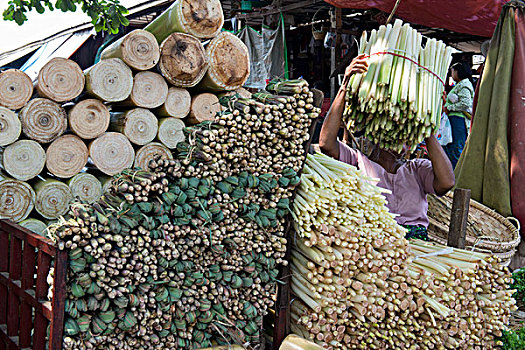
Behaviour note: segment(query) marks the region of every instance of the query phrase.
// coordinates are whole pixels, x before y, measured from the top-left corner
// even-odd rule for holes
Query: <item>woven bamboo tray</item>
[[[510,260],[514,254],[521,240],[519,232],[519,223],[515,218],[506,218],[476,201],[471,199],[468,218],[466,238],[466,246],[482,252],[490,251],[503,260]],[[446,244],[448,235],[453,198],[452,193],[448,193],[446,196],[440,197],[429,195],[428,200],[429,207],[428,212],[429,222],[428,233],[430,239],[442,244]],[[511,220],[515,220],[517,223],[518,227],[514,226]]]

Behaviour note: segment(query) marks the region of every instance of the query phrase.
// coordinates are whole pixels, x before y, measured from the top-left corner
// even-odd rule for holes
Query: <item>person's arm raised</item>
[[[450,161],[446,155],[443,149],[434,135],[433,135],[425,140],[429,157],[432,163],[432,167],[434,175],[434,180],[433,184],[434,190],[437,195],[444,195],[455,186],[455,178],[452,166]]]
[[[339,145],[337,141],[337,137],[340,127],[345,105],[345,97],[347,86],[351,76],[354,74],[367,72],[368,66],[367,61],[362,55],[355,58],[347,68],[345,72],[345,76],[342,84],[338,92],[326,117],[321,130],[319,145],[322,152],[336,159],[339,159]]]

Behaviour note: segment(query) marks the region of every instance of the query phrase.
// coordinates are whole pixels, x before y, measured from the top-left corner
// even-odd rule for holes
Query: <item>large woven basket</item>
[[[476,201],[471,199],[468,218],[466,238],[466,247],[472,249],[483,252],[490,252],[502,259],[504,263],[508,263],[514,254],[520,242],[519,223],[515,218],[506,218],[494,211]],[[440,197],[429,195],[428,200],[429,207],[428,212],[429,222],[428,233],[430,239],[442,244],[447,244],[447,239],[448,235],[453,198],[452,193],[448,193],[446,196]],[[515,220],[518,226],[514,226],[511,220]]]

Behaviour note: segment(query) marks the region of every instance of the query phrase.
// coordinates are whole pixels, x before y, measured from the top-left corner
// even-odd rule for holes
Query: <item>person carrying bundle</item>
[[[319,146],[322,152],[343,162],[356,166],[370,177],[379,179],[377,185],[391,192],[385,194],[390,212],[399,215],[396,219],[397,223],[408,229],[407,238],[416,238],[428,240],[427,229],[429,222],[427,214],[428,203],[425,195],[430,194],[444,195],[456,184],[451,163],[434,135],[430,136],[425,140],[430,160],[424,159],[406,160],[405,157],[408,147],[404,147],[400,153],[382,149],[375,144],[368,156],[348,146],[337,139],[345,106],[345,95],[350,77],[354,74],[366,72],[368,68],[367,60],[358,55],[347,68],[343,82],[337,94],[327,115],[321,130]]]

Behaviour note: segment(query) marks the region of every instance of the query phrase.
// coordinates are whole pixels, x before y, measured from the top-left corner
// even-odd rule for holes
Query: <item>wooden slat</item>
[[[9,234],[5,231],[2,229],[0,229],[0,272],[4,272],[8,271],[8,267],[9,247]]]
[[[64,324],[64,316],[66,293],[66,281],[67,263],[68,255],[66,251],[58,251],[57,255],[55,258],[54,283],[54,291],[52,303],[53,316],[51,325],[49,343],[52,350],[62,350],[62,343]]]
[[[46,346],[46,334],[48,323],[49,321],[40,314],[38,312],[35,316],[34,328],[33,341],[33,350],[45,350]],[[55,349],[49,348],[53,350]]]
[[[37,269],[36,294],[36,299],[41,300],[45,298],[48,292],[47,275],[51,266],[51,257],[43,252],[44,251],[39,250],[38,253]]]
[[[9,249],[10,253],[9,258],[9,275],[11,279],[15,280],[19,280],[21,276],[22,252],[22,241],[19,237],[11,236],[9,244],[10,248]]]
[[[21,286],[23,290],[35,288],[34,287],[35,280],[34,275],[37,261],[35,256],[37,256],[35,247],[29,244],[25,244],[23,254],[23,261],[21,282]]]
[[[8,297],[7,314],[7,335],[11,337],[18,336],[19,326],[19,316],[20,310],[19,308],[20,300],[15,293],[9,293]]]
[[[31,335],[33,322],[32,317],[32,307],[26,302],[21,302],[20,307],[20,321],[19,340],[19,344],[20,348],[26,348],[30,347],[31,343]]]
[[[0,324],[6,324],[7,320],[7,308],[8,290],[6,285],[1,283],[0,284]]]

